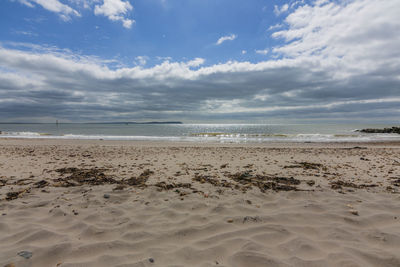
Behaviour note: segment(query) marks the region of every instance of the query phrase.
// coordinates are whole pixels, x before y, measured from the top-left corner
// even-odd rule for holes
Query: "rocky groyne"
[[[368,133],[393,133],[400,134],[400,127],[393,127],[389,128],[378,129],[374,128],[370,128],[359,130],[359,132]]]

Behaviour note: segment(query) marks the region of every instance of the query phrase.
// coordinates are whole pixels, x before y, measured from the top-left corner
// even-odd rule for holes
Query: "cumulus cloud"
[[[280,15],[283,13],[285,13],[287,10],[288,12],[289,6],[288,4],[285,4],[280,7],[276,5],[274,7],[274,11],[275,15],[279,16]]]
[[[376,0],[345,1],[338,3],[326,1],[317,1],[315,5],[305,5],[298,8],[285,19],[288,28],[271,34],[276,38],[282,38],[288,43],[283,46],[274,48],[274,52],[293,58],[306,58],[314,60],[320,60],[325,66],[330,66],[335,76],[342,77],[354,74],[359,74],[398,67],[400,52],[397,48],[400,44],[400,20],[395,18],[400,11],[400,4],[394,0],[390,0],[382,2]]]
[[[265,49],[261,50],[256,50],[254,51],[258,54],[264,55],[267,55],[269,51],[269,49]]]
[[[135,21],[129,17],[129,13],[134,9],[128,0],[68,0],[68,2],[74,6],[79,9],[87,9],[94,10],[94,14],[98,16],[103,16],[107,17],[110,21],[118,21],[122,22],[123,27],[127,28],[127,29],[131,28]],[[37,5],[41,6],[46,9],[50,11],[58,14],[63,21],[68,21],[74,16],[80,17],[81,15],[78,11],[74,9],[69,5],[63,3],[58,0],[15,0],[29,7],[33,8]]]
[[[236,39],[237,37],[237,35],[235,34],[230,34],[232,35],[224,36],[221,37],[217,40],[216,45],[221,45],[223,42],[228,41],[232,41]]]
[[[103,0],[67,0],[70,2],[76,5],[79,5],[86,9],[91,9],[93,5],[98,3],[102,1]]]
[[[316,2],[312,4],[298,6],[285,20],[285,28],[272,34],[276,38],[281,38],[285,43],[269,52],[281,55],[276,59],[256,63],[232,61],[213,65],[205,65],[205,59],[198,58],[184,62],[172,62],[168,60],[149,68],[140,66],[111,68],[107,62],[100,59],[77,55],[67,51],[32,48],[32,49],[9,46],[0,48],[0,117],[4,120],[16,121],[58,119],[76,121],[95,121],[153,119],[184,120],[206,120],[231,118],[245,121],[270,118],[298,120],[305,119],[334,120],[398,121],[400,101],[400,36],[399,5],[397,0],[357,0],[350,2]]]
[[[273,25],[268,28],[269,32],[271,30],[275,30],[283,27],[283,25],[279,23],[274,25]]]
[[[80,13],[66,4],[64,4],[57,0],[19,0],[19,2],[33,8],[35,6],[34,4],[42,6],[44,8],[49,11],[56,13],[60,16],[60,18],[66,21],[71,19],[71,16],[80,16]]]
[[[128,29],[131,28],[132,24],[136,21],[127,17],[129,13],[133,8],[129,1],[117,0],[104,0],[103,4],[101,5],[96,5],[94,11],[95,15],[102,15],[107,17],[112,21],[121,21],[124,27]]]
[[[136,64],[139,65],[143,66],[146,65],[148,58],[147,56],[137,56],[135,59]]]

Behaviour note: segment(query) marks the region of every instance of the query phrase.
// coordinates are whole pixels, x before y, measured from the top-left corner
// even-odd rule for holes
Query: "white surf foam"
[[[185,136],[136,136],[114,135],[93,135],[75,134],[53,135],[45,133],[31,132],[2,132],[0,138],[17,138],[40,139],[59,139],[104,140],[158,141],[175,141],[198,142],[244,143],[249,142],[361,142],[384,141],[400,141],[400,136],[395,134],[321,134],[317,133],[313,134],[248,134],[226,133],[201,133],[189,134]]]

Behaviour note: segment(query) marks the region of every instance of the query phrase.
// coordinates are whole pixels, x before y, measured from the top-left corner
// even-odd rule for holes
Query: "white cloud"
[[[32,36],[30,37],[34,36],[38,36],[39,35],[31,31],[14,31],[15,34],[19,35]]]
[[[136,64],[143,66],[146,65],[147,61],[149,58],[146,56],[137,56],[135,59]]]
[[[237,37],[237,35],[236,34],[232,34],[230,35],[221,37],[217,40],[216,45],[220,45],[224,42],[227,41],[231,41],[236,39]]]
[[[274,11],[275,15],[279,16],[280,15],[285,12],[288,11],[289,7],[289,5],[287,4],[285,4],[280,7],[276,5],[274,7]]]
[[[285,19],[289,28],[271,34],[276,38],[283,38],[288,44],[274,48],[273,52],[282,54],[292,58],[307,58],[311,60],[319,60],[322,64],[336,69],[335,75],[347,76],[353,73],[363,73],[382,68],[389,68],[398,65],[400,53],[400,21],[397,16],[400,12],[400,3],[396,0],[388,0],[384,1],[374,0],[349,1],[339,2],[319,1],[312,5],[305,5],[298,8]]]
[[[130,0],[68,0],[68,2],[80,8],[90,9],[94,8],[95,15],[101,15],[105,16],[112,21],[121,21],[123,26],[128,29],[131,28],[133,23],[136,21],[128,17],[129,13],[133,8],[129,1]],[[60,18],[66,21],[70,20],[72,16],[81,16],[81,14],[70,6],[62,3],[58,0],[16,0],[19,2],[34,9],[35,5],[39,5],[48,10],[59,14]]]
[[[69,2],[74,4],[75,5],[79,5],[86,9],[91,9],[94,4],[97,4],[103,0],[68,0]]]
[[[283,25],[279,23],[274,25],[273,25],[268,28],[268,30],[275,30],[283,27]]]
[[[196,59],[187,62],[186,65],[186,66],[191,67],[198,67],[204,64],[205,60],[202,58],[194,58]]]
[[[60,18],[66,21],[70,20],[72,15],[73,16],[81,16],[79,12],[67,5],[60,2],[61,1],[55,0],[20,0],[18,1],[28,6],[33,8],[35,3],[36,4],[41,6],[44,8],[49,11],[56,13],[60,16]]]
[[[268,49],[263,49],[265,50],[256,50],[254,51],[258,54],[264,55],[267,55],[269,51]]]
[[[157,56],[156,59],[160,61],[171,61],[172,59],[173,58],[168,56],[168,57]]]
[[[299,1],[295,1],[291,3],[290,8],[293,8],[297,6],[302,5],[305,3],[305,0],[297,0]]]
[[[110,67],[109,63],[96,58],[79,56],[68,51],[56,50],[25,46],[0,48],[0,117],[12,120],[26,120],[30,116],[34,118],[46,118],[50,113],[62,119],[95,120],[120,120],[133,118],[152,119],[204,120],[231,117],[246,120],[269,118],[298,119],[306,118],[333,119],[362,119],[370,121],[398,121],[400,100],[400,22],[398,18],[400,7],[397,0],[354,0],[350,2],[321,2],[297,7],[286,19],[284,29],[273,33],[274,38],[282,38],[284,44],[274,48],[272,52],[279,55],[278,59],[262,61],[257,63],[232,61],[213,65],[204,65],[204,59],[198,58],[184,62],[174,62],[170,59],[152,67]]]
[[[35,6],[31,3],[31,0],[18,0],[19,3],[20,1],[20,3],[32,8]]]
[[[128,29],[131,28],[132,24],[136,21],[127,17],[128,14],[133,8],[129,1],[115,0],[104,0],[103,4],[101,5],[96,5],[94,11],[95,15],[103,15],[107,17],[112,21],[121,21],[124,27]]]
[[[91,9],[91,8],[93,5],[98,3],[102,1],[103,0],[67,0],[70,2],[76,5],[81,5],[83,8],[87,9]]]
[[[247,51],[246,50],[242,50],[241,52],[243,55],[247,53]]]

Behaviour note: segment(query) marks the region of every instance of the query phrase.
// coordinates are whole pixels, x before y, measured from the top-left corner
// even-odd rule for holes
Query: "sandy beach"
[[[400,143],[288,143],[238,144],[68,140],[0,139],[0,266],[216,266],[400,266]]]

